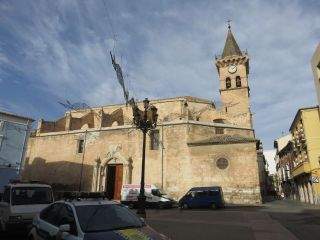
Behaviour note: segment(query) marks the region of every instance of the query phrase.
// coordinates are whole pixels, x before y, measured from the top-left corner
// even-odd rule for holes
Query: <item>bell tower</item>
[[[216,56],[216,60],[215,64],[218,71],[220,83],[220,93],[223,111],[226,113],[230,122],[243,127],[253,128],[252,123],[252,115],[250,109],[250,91],[248,83],[249,65],[249,58],[247,53],[241,51],[232,33],[230,24],[228,24],[228,30],[225,45],[221,56]]]

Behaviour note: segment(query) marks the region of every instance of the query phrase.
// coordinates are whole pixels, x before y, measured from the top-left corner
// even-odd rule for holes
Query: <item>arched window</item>
[[[236,87],[241,87],[241,80],[240,76],[236,76]]]
[[[226,87],[227,89],[231,88],[231,80],[228,76],[226,79]]]

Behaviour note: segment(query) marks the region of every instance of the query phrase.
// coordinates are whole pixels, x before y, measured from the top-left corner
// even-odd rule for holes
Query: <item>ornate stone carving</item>
[[[110,145],[107,152],[101,162],[100,158],[96,159],[96,164],[94,178],[95,178],[93,182],[97,182],[96,186],[93,186],[93,189],[95,189],[98,191],[104,191],[105,189],[106,173],[108,165],[113,164],[122,164],[123,166],[123,183],[126,184],[131,183],[132,179],[132,170],[133,168],[132,163],[132,159],[131,157],[127,158],[122,155],[121,152],[122,147],[120,143],[116,145]]]
[[[113,158],[117,157],[117,156],[119,152],[122,148],[121,144],[117,144],[119,145],[111,145],[109,146],[109,150],[105,156],[105,159],[109,160]]]

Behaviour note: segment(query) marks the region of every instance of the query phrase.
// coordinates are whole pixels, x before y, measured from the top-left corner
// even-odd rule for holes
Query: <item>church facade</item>
[[[154,184],[173,198],[178,199],[192,187],[203,186],[222,186],[226,203],[256,204],[261,202],[261,172],[257,150],[258,141],[255,137],[250,109],[249,72],[249,58],[247,53],[241,51],[229,27],[223,54],[215,59],[215,65],[218,71],[222,106],[217,107],[214,102],[204,99],[187,96],[149,101],[158,109],[158,127],[147,135],[146,160],[146,183]],[[123,104],[117,104],[88,109],[66,112],[62,118],[52,122],[40,120],[36,131],[29,141],[23,175],[24,180],[38,180],[50,183],[57,190],[106,191],[112,198],[119,199],[121,186],[128,183],[139,184],[141,173],[142,141],[142,133],[132,125],[132,108]],[[142,110],[142,103],[137,104]]]

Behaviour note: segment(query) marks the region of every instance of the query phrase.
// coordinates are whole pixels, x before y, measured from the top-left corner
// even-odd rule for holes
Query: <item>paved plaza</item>
[[[255,207],[231,206],[221,210],[182,210],[177,209],[157,210],[148,210],[147,217],[147,223],[159,232],[163,233],[174,240],[207,240],[211,239],[236,240],[298,240],[311,240],[320,239],[320,207],[312,206],[291,201],[284,200],[271,202]],[[22,234],[15,236],[6,236],[0,235],[0,240],[19,240],[28,239]]]
[[[175,209],[161,211],[153,210],[148,212],[148,216],[147,223],[158,231],[163,233],[175,240],[189,239],[194,240],[210,239],[239,240],[244,239],[248,240],[252,239],[263,240],[267,239],[274,240],[298,239],[307,240],[320,239],[320,208],[306,205],[290,201],[275,201],[256,207],[231,207],[221,210],[190,210],[182,211]]]

